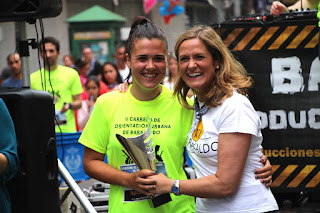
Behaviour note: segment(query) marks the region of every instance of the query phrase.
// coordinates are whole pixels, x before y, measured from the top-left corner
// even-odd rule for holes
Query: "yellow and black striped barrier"
[[[318,165],[304,165],[302,166],[297,164],[295,165],[273,165],[272,168],[274,174],[278,174],[273,180],[272,187],[279,187],[284,184],[285,187],[292,188],[296,188],[300,185],[302,187],[309,188],[313,188],[317,186],[320,182],[320,166]]]
[[[241,51],[247,48],[250,50],[260,50],[263,48],[270,50],[280,49],[280,47],[287,49],[308,48],[315,48],[318,43],[318,27],[315,25],[299,26],[275,26],[265,27],[241,28],[237,28],[231,31],[228,35],[224,41],[227,46],[232,48],[233,51]],[[237,41],[237,37],[241,35],[241,39]]]

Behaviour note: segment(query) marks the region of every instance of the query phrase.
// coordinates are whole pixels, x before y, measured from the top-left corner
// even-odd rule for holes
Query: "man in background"
[[[100,76],[101,74],[102,67],[100,63],[95,59],[93,54],[91,48],[87,47],[85,48],[84,48],[82,52],[83,54],[84,59],[90,63],[90,67],[88,73],[87,72],[87,77],[91,75],[93,75]]]
[[[116,49],[114,57],[116,60],[116,65],[118,69],[121,76],[123,82],[125,82],[125,81],[128,76],[130,72],[130,70],[127,66],[125,62],[125,48],[122,44],[122,46],[118,46]]]
[[[12,87],[21,88],[22,86],[22,76],[21,61],[20,56],[18,53],[14,53],[9,55],[8,54],[7,61],[8,67],[9,67],[12,74],[10,74],[12,75],[5,80],[4,80],[1,86],[2,87]]]
[[[2,85],[3,81],[4,81],[12,75],[11,71],[9,67],[6,67],[2,69],[0,76],[0,86]]]
[[[55,107],[56,113],[56,132],[66,132],[76,132],[76,127],[75,114],[73,110],[80,109],[82,104],[81,95],[83,91],[79,75],[77,71],[69,67],[58,65],[58,59],[60,56],[60,45],[59,41],[52,37],[45,37],[40,43],[41,56],[45,62],[45,68],[35,72],[30,75],[31,85],[31,89],[39,90],[43,90],[49,92],[53,96],[54,100]]]

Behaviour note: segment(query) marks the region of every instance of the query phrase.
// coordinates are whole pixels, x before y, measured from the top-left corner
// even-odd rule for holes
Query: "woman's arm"
[[[270,162],[266,156],[264,155],[262,155],[260,159],[260,162],[265,166],[261,168],[255,170],[255,177],[256,179],[260,179],[260,182],[265,184],[266,187],[270,187],[270,186],[272,182],[272,166]]]
[[[239,186],[246,161],[251,141],[251,135],[238,133],[225,133],[219,134],[218,143],[218,166],[216,174],[200,178],[188,180],[180,180],[180,193],[196,197],[217,198],[225,197],[233,195],[237,190]],[[173,182],[173,180],[167,178],[163,175],[160,174],[152,177],[152,179],[156,180],[156,186],[155,193],[170,193]]]
[[[2,153],[0,153],[0,175],[2,175],[6,170],[8,166],[8,160],[6,156]]]
[[[153,188],[153,184],[154,184],[153,180],[144,178],[154,174],[154,172],[150,170],[144,170],[137,172],[133,173],[129,173],[121,171],[109,165],[104,162],[104,155],[89,148],[85,147],[84,153],[83,164],[84,169],[86,173],[91,177],[103,182],[115,185],[127,186],[132,188],[139,192],[149,196],[154,194],[148,191]]]
[[[19,168],[19,162],[17,150],[17,143],[14,125],[12,119],[8,110],[5,104],[1,98],[0,99],[0,136],[1,134],[0,143],[0,177],[1,181],[7,181],[14,177]]]
[[[285,5],[278,1],[274,1],[270,9],[270,13],[274,15],[279,15],[284,12],[289,12],[289,10],[296,10],[296,9],[300,10],[301,8],[301,2],[302,4],[302,8],[307,9],[317,9],[317,8],[319,1],[320,0],[302,0],[304,1],[298,0],[296,3],[288,7],[285,6]]]
[[[87,123],[89,119],[91,114],[88,108],[88,104],[84,101],[82,101],[82,107],[78,110],[77,115],[77,120],[78,124],[81,129],[85,129],[84,128]]]

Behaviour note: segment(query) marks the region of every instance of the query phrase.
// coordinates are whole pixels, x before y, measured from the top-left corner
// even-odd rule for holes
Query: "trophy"
[[[138,168],[139,170],[146,169],[157,171],[157,166],[154,161],[155,157],[155,150],[153,145],[152,134],[150,127],[150,122],[145,132],[138,136],[134,137],[126,138],[118,134],[115,135],[119,141]],[[155,208],[166,203],[171,201],[170,193],[165,193],[167,194],[163,194],[152,196],[151,199],[153,207]],[[147,198],[151,198],[146,196],[145,196]]]

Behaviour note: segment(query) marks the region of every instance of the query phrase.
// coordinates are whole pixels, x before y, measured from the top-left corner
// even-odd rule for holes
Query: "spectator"
[[[89,70],[87,74],[87,77],[91,75],[95,75],[99,77],[101,73],[101,68],[102,68],[100,63],[95,59],[93,54],[91,48],[87,47],[85,48],[84,48],[82,52],[83,54],[84,59],[89,62],[90,66],[89,65]]]
[[[177,75],[178,75],[178,66],[176,58],[174,56],[170,56],[169,59],[169,75],[165,77],[164,82],[163,80],[163,85],[169,89],[173,90]]]
[[[41,56],[45,61],[45,68],[35,72],[30,75],[31,85],[31,89],[42,90],[49,92],[53,96],[55,105],[56,115],[56,125],[59,124],[56,128],[56,132],[66,132],[76,132],[76,124],[74,110],[81,108],[82,101],[81,98],[81,94],[83,90],[79,76],[76,70],[69,67],[58,65],[58,59],[60,56],[60,45],[59,41],[52,37],[45,37],[40,43]]]
[[[89,98],[84,100],[82,100],[82,107],[78,110],[77,115],[77,120],[79,128],[79,131],[82,131],[84,128],[91,114],[96,100],[100,94],[100,83],[99,79],[95,76],[89,76],[85,84],[85,90],[87,93]]]
[[[22,86],[22,76],[21,61],[20,57],[18,53],[16,53],[8,55],[7,60],[8,65],[12,73],[12,75],[4,81],[3,82],[1,86],[4,87],[14,87],[21,88]]]
[[[127,65],[126,66],[125,57],[125,48],[123,45],[116,48],[116,51],[114,56],[116,60],[116,65],[122,78],[123,83],[124,82],[126,81],[128,76],[129,76],[130,71]],[[131,78],[130,80],[132,80]]]
[[[63,57],[64,66],[70,67],[74,69],[76,69],[74,62],[74,60],[71,54],[68,54],[64,56]]]
[[[114,63],[110,62],[107,62],[103,65],[102,70],[102,80],[108,87],[109,91],[113,91],[119,88],[119,84],[123,83],[123,82],[117,67]]]
[[[76,62],[76,68],[79,74],[82,86],[83,86],[84,89],[87,81],[88,76],[87,73],[89,72],[89,68],[90,66],[89,62],[84,59],[78,59]],[[100,84],[100,95],[108,92],[109,90],[107,86],[104,82],[100,81],[99,80]],[[84,90],[82,94],[82,100],[85,100],[89,98],[88,94],[86,90]]]
[[[87,60],[83,59],[78,59],[75,63],[76,70],[78,71],[80,78],[83,89],[85,86],[85,84],[87,80],[87,75],[89,71],[90,65],[90,64]]]
[[[0,75],[0,86],[2,85],[3,81],[10,77],[12,74],[11,69],[9,67],[5,67],[2,71]]]
[[[1,212],[6,213],[11,213],[10,197],[5,184],[8,180],[12,179],[18,170],[19,168],[19,161],[17,151],[17,144],[15,130],[14,125],[8,110],[5,104],[0,97],[0,136],[1,134],[0,143],[0,202]]]

